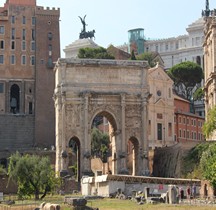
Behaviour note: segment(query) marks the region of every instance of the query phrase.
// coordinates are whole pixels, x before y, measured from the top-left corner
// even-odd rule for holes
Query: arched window
[[[48,35],[48,39],[51,40],[52,40],[53,36],[51,32],[49,32]]]
[[[19,113],[20,109],[20,89],[18,85],[17,84],[13,84],[10,89],[10,112],[12,112],[14,114]]]

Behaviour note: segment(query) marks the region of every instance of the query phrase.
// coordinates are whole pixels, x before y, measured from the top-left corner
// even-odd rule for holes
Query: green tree
[[[204,124],[202,129],[204,134],[207,138],[210,137],[215,130],[216,128],[216,106],[213,107],[213,108],[208,111],[207,115],[207,119]]]
[[[173,79],[175,87],[177,92],[180,93],[186,98],[190,100],[192,99],[192,92],[196,89],[197,89],[200,82],[202,81],[203,77],[203,72],[201,66],[195,63],[190,61],[186,61],[178,64],[169,69],[169,71],[167,72],[169,76]]]
[[[203,177],[210,182],[214,189],[216,189],[216,144],[211,144],[207,150],[203,152],[200,162]]]
[[[151,52],[143,52],[145,53],[136,56],[136,59],[139,60],[143,60],[148,61],[149,66],[152,67],[153,67],[157,64],[158,60],[156,59],[155,58],[154,54]]]
[[[109,153],[109,145],[110,143],[109,139],[109,135],[105,133],[103,133],[98,129],[95,126],[92,130],[91,135],[92,142],[91,143],[91,152],[93,156],[100,157],[103,162],[106,162],[108,153]]]
[[[78,56],[78,58],[82,58],[97,59],[116,59],[112,55],[108,53],[106,49],[102,47],[98,47],[100,48],[83,48],[79,49]]]
[[[204,91],[200,86],[193,94],[193,99],[194,101],[199,100],[203,100],[204,98]]]
[[[18,153],[11,155],[8,170],[9,178],[15,181],[18,185],[18,195],[21,197],[29,196],[34,195],[36,200],[41,199],[45,197],[47,193],[53,191],[58,185],[59,187],[60,182],[58,178],[55,178],[55,173],[51,166],[50,161],[48,157],[44,157],[32,155],[24,155],[22,156],[17,152]],[[39,198],[40,194],[42,194],[43,195]]]
[[[183,160],[183,164],[182,171],[183,176],[187,178],[196,178],[201,179],[202,177],[202,175],[200,165],[200,160],[204,151],[205,151],[208,149],[209,145],[208,143],[202,143],[197,145],[191,149],[190,150]]]

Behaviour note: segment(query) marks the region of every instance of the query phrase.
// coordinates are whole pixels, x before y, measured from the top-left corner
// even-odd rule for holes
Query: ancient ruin
[[[129,175],[144,175],[148,174],[148,154],[147,123],[148,119],[147,112],[147,107],[149,95],[148,78],[148,64],[142,61],[138,62],[131,61],[111,60],[81,59],[72,59],[59,59],[55,67],[55,91],[54,95],[56,115],[56,171],[62,176],[68,175],[68,167],[72,164],[69,155],[72,146],[76,145],[77,153],[78,176],[88,175],[91,171],[91,134],[92,122],[96,116],[105,116],[111,125],[110,136],[112,152],[111,161],[109,168],[111,174],[122,174],[129,171]],[[131,151],[132,158],[130,162],[128,160],[128,152]]]

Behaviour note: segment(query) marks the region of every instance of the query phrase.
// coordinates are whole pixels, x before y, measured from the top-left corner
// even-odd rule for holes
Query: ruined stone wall
[[[186,153],[187,155],[188,150],[184,149],[179,143],[179,145],[175,145],[170,147],[156,148],[154,152],[153,175],[152,173],[152,175],[156,177],[176,177],[174,178],[180,177],[181,173],[182,160],[185,155]]]

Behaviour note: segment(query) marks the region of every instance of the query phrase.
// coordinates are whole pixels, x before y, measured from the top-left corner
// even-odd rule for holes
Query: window
[[[25,40],[26,38],[26,30],[24,28],[22,31],[22,40]]]
[[[15,28],[12,28],[11,31],[11,39],[14,40],[15,38]]]
[[[186,122],[186,120],[184,116],[183,118],[183,124],[187,123]]]
[[[36,30],[32,29],[32,40],[35,40],[35,31]]]
[[[4,84],[2,83],[0,83],[0,93],[4,93]]]
[[[195,131],[194,133],[194,137],[195,141],[197,139],[197,135]]]
[[[172,123],[168,123],[168,134],[171,138],[172,134]]]
[[[158,45],[156,45],[156,52],[158,52]]]
[[[0,64],[3,64],[4,62],[4,55],[0,55]]]
[[[22,18],[22,24],[26,24],[26,17],[24,15]]]
[[[35,51],[35,42],[33,40],[31,43],[31,50],[34,51]]]
[[[29,102],[29,114],[33,114],[33,106],[32,102]]]
[[[0,49],[4,49],[4,40],[1,40],[0,43]]]
[[[161,113],[157,113],[157,119],[163,119],[163,114]]]
[[[15,50],[15,41],[11,41],[11,50]]]
[[[31,65],[35,65],[35,56],[31,56]]]
[[[198,56],[196,58],[196,63],[199,65],[201,65],[201,58],[202,57]]]
[[[4,26],[0,26],[0,34],[4,34]]]
[[[166,46],[166,50],[170,49],[169,48],[167,43]]]
[[[183,130],[183,137],[186,138],[186,132],[187,131]]]
[[[10,112],[14,114],[19,113],[20,103],[20,89],[18,85],[17,84],[13,84],[10,89]]]
[[[36,18],[34,17],[32,17],[32,25],[35,25],[36,23]]]
[[[187,117],[187,125],[189,125],[189,119]]]
[[[11,23],[14,24],[15,24],[15,16],[11,16]]]
[[[11,64],[15,64],[15,55],[11,55],[10,58],[10,62]]]
[[[157,92],[158,97],[159,96],[161,96],[161,91],[159,89]]]
[[[26,63],[26,56],[24,55],[22,55],[21,60],[22,65],[25,65]]]
[[[157,123],[157,138],[158,140],[162,140],[162,124],[161,123]]]
[[[187,131],[187,139],[191,138],[190,137],[190,133],[191,132]]]
[[[48,49],[50,51],[52,51],[52,46],[53,45],[49,44]]]
[[[53,62],[51,57],[49,57],[48,62],[48,68],[53,68]]]
[[[22,41],[22,50],[25,51],[26,49],[26,41]]]
[[[181,139],[182,135],[182,130],[180,128],[179,132],[179,136]]]
[[[194,126],[196,126],[196,120],[194,118]]]
[[[53,36],[51,32],[49,32],[48,35],[48,40],[52,40]]]

